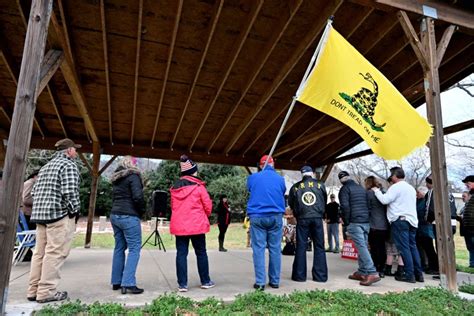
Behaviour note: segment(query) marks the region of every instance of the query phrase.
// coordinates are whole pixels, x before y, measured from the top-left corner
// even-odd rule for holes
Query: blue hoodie
[[[249,176],[247,180],[247,188],[250,193],[247,208],[247,214],[250,218],[255,217],[261,217],[284,213],[285,211],[285,200],[284,196],[286,190],[284,178],[278,174],[272,166],[267,166],[264,170]]]

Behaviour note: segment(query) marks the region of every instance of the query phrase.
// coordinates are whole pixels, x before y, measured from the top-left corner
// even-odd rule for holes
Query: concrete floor
[[[118,291],[112,291],[109,283],[111,270],[112,250],[106,249],[73,249],[63,267],[59,289],[68,291],[71,300],[78,299],[85,303],[99,302],[115,302],[135,306],[150,303],[153,299],[162,294],[176,291],[177,287],[175,271],[175,250],[164,252],[157,249],[143,250],[137,272],[137,285],[144,288],[145,292],[140,295],[123,295]],[[253,291],[254,276],[251,250],[230,250],[226,253],[222,253],[215,250],[208,250],[211,279],[217,284],[215,288],[205,290],[201,289],[197,271],[195,255],[191,250],[188,260],[189,293],[180,294],[197,300],[201,300],[211,296],[227,301],[233,300],[235,295]],[[303,283],[290,281],[293,256],[283,256],[280,289],[272,289],[267,287],[266,291],[273,294],[280,294],[289,293],[296,290],[305,290],[324,289],[328,290],[349,289],[357,290],[366,293],[381,293],[403,291],[428,286],[438,286],[440,282],[432,280],[430,276],[425,276],[425,283],[409,284],[395,281],[392,277],[386,277],[379,282],[369,287],[360,286],[356,281],[349,280],[347,276],[357,269],[357,261],[341,259],[339,255],[328,253],[327,258],[329,273],[329,280],[325,283],[319,283],[311,281],[311,271],[312,253],[308,253],[308,272],[309,280]],[[7,314],[12,315],[28,313],[35,309],[40,309],[43,305],[33,302],[28,302],[25,297],[28,284],[29,263],[20,263],[12,269],[7,307]]]

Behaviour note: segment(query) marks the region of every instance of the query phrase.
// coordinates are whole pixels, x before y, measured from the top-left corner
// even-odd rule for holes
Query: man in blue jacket
[[[269,286],[273,288],[278,288],[280,280],[281,262],[282,219],[285,208],[285,200],[284,195],[286,190],[284,178],[277,173],[274,168],[274,160],[266,155],[260,159],[259,167],[263,170],[248,177],[247,184],[247,188],[250,193],[247,208],[247,213],[250,219],[250,231],[252,243],[253,257],[255,276],[255,280],[254,288],[263,291],[265,287],[266,280],[265,271],[265,248],[269,248],[269,267],[268,271],[269,279]],[[267,159],[268,157],[268,162],[267,167],[263,168]]]

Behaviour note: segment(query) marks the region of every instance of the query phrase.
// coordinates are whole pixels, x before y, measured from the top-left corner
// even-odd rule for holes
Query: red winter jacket
[[[210,229],[209,217],[212,210],[212,202],[205,187],[205,182],[193,176],[183,176],[177,181],[170,190],[171,196],[171,204],[172,212],[170,226],[170,230],[171,234],[179,236],[187,236],[207,233]]]

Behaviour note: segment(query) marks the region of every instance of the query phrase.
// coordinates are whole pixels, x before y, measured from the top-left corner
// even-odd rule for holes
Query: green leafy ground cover
[[[126,308],[122,305],[114,303],[97,303],[86,305],[78,301],[65,303],[58,305],[46,306],[34,315],[176,315],[474,315],[474,302],[462,299],[440,288],[431,287],[408,292],[366,295],[352,290],[341,290],[333,292],[323,290],[299,292],[281,296],[269,294],[264,292],[252,292],[244,295],[240,295],[231,303],[225,303],[214,298],[209,298],[200,302],[174,294],[166,294],[159,297],[146,306],[138,308]]]

